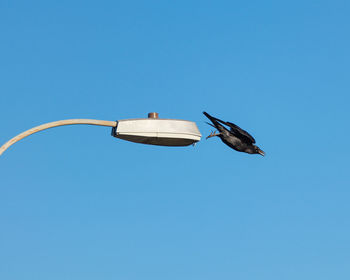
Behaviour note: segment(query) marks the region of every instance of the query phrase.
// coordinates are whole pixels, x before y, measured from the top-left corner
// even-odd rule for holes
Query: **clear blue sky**
[[[0,89],[1,99],[0,122],[0,140],[2,144],[22,131],[47,122],[71,118],[89,118],[111,120],[143,117],[154,110],[164,118],[177,118],[195,121],[204,137],[211,133],[202,110],[225,120],[232,121],[250,132],[267,155],[263,157],[235,152],[216,139],[202,140],[196,147],[168,148],[135,144],[111,138],[109,127],[75,126],[56,128],[29,137],[11,147],[0,159],[0,279],[12,280],[113,279],[187,280],[236,279],[245,280],[350,279],[350,232],[349,125],[350,5],[348,1],[34,1],[4,1],[0,1]]]

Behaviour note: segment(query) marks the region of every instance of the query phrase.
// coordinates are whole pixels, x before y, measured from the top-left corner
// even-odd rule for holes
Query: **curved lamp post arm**
[[[18,141],[30,135],[40,131],[54,127],[60,126],[71,125],[79,124],[96,125],[101,126],[116,127],[117,123],[116,121],[106,121],[102,120],[86,119],[70,119],[66,120],[63,120],[47,123],[30,129],[14,137],[7,142],[2,146],[0,148],[0,155],[7,149],[12,145]]]

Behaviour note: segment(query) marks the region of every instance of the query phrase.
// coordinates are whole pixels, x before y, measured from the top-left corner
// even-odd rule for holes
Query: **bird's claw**
[[[206,137],[206,139],[219,135],[214,133],[217,131],[211,131],[210,135]]]

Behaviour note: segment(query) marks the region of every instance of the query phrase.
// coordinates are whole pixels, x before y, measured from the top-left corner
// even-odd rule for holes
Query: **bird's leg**
[[[206,137],[206,139],[216,136],[219,136],[220,134],[221,133],[215,134],[216,131],[212,131],[209,136]]]

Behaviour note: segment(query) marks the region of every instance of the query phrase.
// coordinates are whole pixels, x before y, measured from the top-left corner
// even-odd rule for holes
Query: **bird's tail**
[[[210,125],[218,129],[219,129],[219,127],[223,128],[221,124],[218,122],[224,122],[222,121],[221,120],[214,117],[213,117],[206,112],[204,110],[203,114],[214,124],[212,125],[208,123]]]
[[[208,122],[206,122],[207,124],[215,128],[216,127],[212,124]]]
[[[214,123],[215,120],[216,122],[216,119],[209,114],[207,112],[203,111],[203,114],[210,120]]]
[[[206,112],[204,110],[203,113],[207,118],[212,119],[213,117]]]
[[[225,122],[219,119],[214,117],[207,113],[208,112],[203,111],[203,114],[213,122],[214,120],[222,123],[226,123]]]

